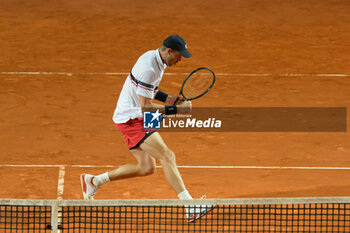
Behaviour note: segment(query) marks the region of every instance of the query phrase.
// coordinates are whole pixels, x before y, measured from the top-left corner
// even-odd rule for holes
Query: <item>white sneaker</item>
[[[191,223],[200,218],[206,214],[208,213],[216,207],[214,206],[208,206],[202,207],[202,206],[198,208],[197,208],[199,212],[198,213],[188,214],[187,222]]]
[[[190,208],[187,214],[187,222],[191,223],[200,218],[211,211],[217,206],[214,205],[210,206],[204,205],[197,205],[194,207],[190,207]],[[201,199],[205,199],[206,197],[205,195],[200,198]]]
[[[92,179],[95,177],[92,175],[83,173],[80,177],[81,182],[81,186],[84,199],[87,200],[94,200],[94,196],[99,188],[95,186],[92,182]]]

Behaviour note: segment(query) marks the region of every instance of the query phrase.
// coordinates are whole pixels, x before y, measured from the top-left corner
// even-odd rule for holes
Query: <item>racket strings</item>
[[[183,88],[182,93],[186,98],[194,98],[200,96],[210,88],[214,80],[214,76],[210,72],[206,71],[201,71],[203,72],[197,72],[190,77],[187,81]]]

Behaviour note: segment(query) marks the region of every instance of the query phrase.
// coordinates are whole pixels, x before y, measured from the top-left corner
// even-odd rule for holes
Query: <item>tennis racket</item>
[[[179,94],[183,96],[188,101],[196,99],[201,97],[204,95],[211,89],[215,82],[215,74],[210,68],[204,67],[200,67],[191,72],[184,81],[183,83]],[[177,98],[174,104],[176,104],[179,99],[180,98]]]

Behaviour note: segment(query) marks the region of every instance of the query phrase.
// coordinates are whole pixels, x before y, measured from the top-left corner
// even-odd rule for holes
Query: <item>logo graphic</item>
[[[158,109],[157,111],[145,111],[143,114],[143,127],[146,129],[159,129],[161,126],[161,114]]]

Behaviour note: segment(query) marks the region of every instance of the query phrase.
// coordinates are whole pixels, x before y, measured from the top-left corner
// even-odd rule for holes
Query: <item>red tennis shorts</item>
[[[115,124],[119,131],[121,131],[123,135],[125,141],[130,151],[131,150],[137,148],[142,144],[145,139],[149,137],[152,133],[156,132],[156,130],[154,129],[144,129],[143,126],[143,118],[134,118],[136,119],[131,119],[125,123],[115,123]]]

